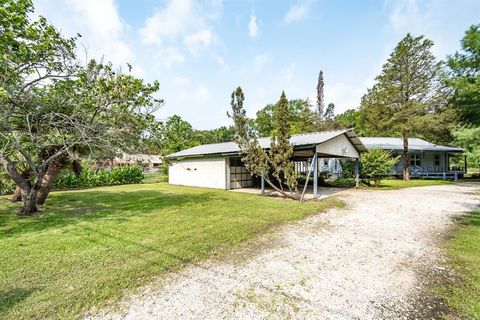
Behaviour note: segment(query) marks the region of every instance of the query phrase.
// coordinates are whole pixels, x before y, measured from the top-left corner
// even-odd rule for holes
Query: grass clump
[[[480,210],[469,214],[461,218],[457,232],[448,245],[447,250],[450,265],[456,272],[461,280],[450,283],[438,289],[439,294],[445,299],[449,307],[453,308],[462,318],[469,319],[480,319]]]

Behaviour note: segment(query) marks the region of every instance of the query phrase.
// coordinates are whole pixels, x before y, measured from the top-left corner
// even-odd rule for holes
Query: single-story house
[[[187,149],[167,156],[171,162],[169,169],[169,184],[226,189],[233,189],[258,186],[264,187],[263,179],[258,180],[251,176],[241,161],[238,145],[233,142],[202,145]],[[358,159],[361,152],[367,150],[352,129],[341,130],[292,135],[290,140],[293,147],[295,170],[297,174],[306,174],[311,167],[313,172],[319,172],[319,158],[345,158]],[[265,150],[270,148],[270,138],[259,138],[258,142]],[[313,174],[313,192],[316,197],[318,174]]]
[[[158,155],[144,154],[132,154],[122,153],[122,154],[114,158],[112,162],[112,166],[128,166],[137,165],[142,167],[151,169],[160,167],[163,162],[162,157]]]
[[[464,148],[437,145],[422,139],[416,138],[408,138],[408,148],[410,167],[410,173],[412,177],[449,178],[455,179],[462,176],[467,170],[466,156],[464,159],[464,165],[459,167],[450,166],[450,158],[464,152]],[[359,137],[363,144],[368,149],[381,149],[390,151],[394,157],[403,154],[403,139],[392,137]],[[403,161],[401,158],[395,166],[392,175],[402,176],[403,166]]]

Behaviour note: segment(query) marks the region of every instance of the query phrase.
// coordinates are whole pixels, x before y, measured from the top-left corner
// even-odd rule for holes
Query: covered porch
[[[467,160],[465,155],[462,156],[462,151],[411,151],[409,154],[409,159],[410,165],[409,169],[411,177],[439,179],[452,179],[456,181],[466,173],[467,169]],[[400,160],[395,167],[395,175],[401,175],[403,171],[403,160]],[[456,159],[456,165],[451,165],[452,159]]]

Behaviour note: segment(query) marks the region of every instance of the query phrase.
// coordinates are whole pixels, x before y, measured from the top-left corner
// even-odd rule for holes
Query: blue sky
[[[314,0],[280,1],[162,0],[34,0],[37,13],[46,17],[67,35],[82,34],[81,42],[90,57],[104,57],[117,65],[132,64],[134,74],[148,81],[158,80],[161,84],[158,96],[165,99],[165,106],[155,115],[161,120],[176,113],[199,129],[208,129],[230,124],[225,112],[229,109],[230,94],[236,86],[241,85],[246,95],[245,106],[250,117],[265,104],[277,101],[283,89],[289,98],[309,98],[315,102],[317,75],[323,69],[325,80],[325,101],[335,103],[337,113],[359,106],[361,97],[372,84],[382,65],[397,42],[408,32],[418,35],[424,34],[435,42],[434,53],[441,59],[457,50],[464,32],[470,25],[480,23],[480,0],[406,0],[338,1]]]

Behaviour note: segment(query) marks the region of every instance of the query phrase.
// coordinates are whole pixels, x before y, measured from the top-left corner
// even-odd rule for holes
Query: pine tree
[[[382,72],[376,79],[376,84],[362,97],[360,121],[368,134],[379,135],[401,135],[403,142],[403,174],[404,180],[409,180],[409,169],[408,138],[414,134],[421,133],[429,128],[436,127],[436,123],[441,124],[444,119],[442,111],[446,110],[448,93],[444,89],[440,77],[442,70],[442,64],[436,60],[431,51],[433,45],[432,41],[421,36],[417,37],[407,34],[398,44],[382,68]]]
[[[290,127],[288,105],[288,101],[284,92],[283,91],[277,106],[277,110],[275,114],[275,130],[271,140],[271,144],[269,154],[270,162],[273,173],[272,175],[276,178],[280,188],[283,190],[283,184],[287,185],[290,191],[295,190],[297,185],[297,182],[295,178],[293,164],[291,160],[293,153],[293,148],[290,142]]]
[[[249,137],[248,132],[247,124],[248,120],[246,116],[246,112],[243,106],[243,102],[245,98],[243,91],[241,87],[237,87],[231,94],[231,103],[232,115],[227,112],[227,116],[234,119],[235,141],[242,147],[246,147],[247,142]]]
[[[323,72],[324,71],[320,70],[318,78],[317,87],[317,111],[318,123],[321,124],[323,120],[324,110],[324,83]]]
[[[333,121],[335,117],[334,111],[335,109],[335,105],[333,103],[329,103],[325,112],[324,116],[324,120],[327,121]]]

